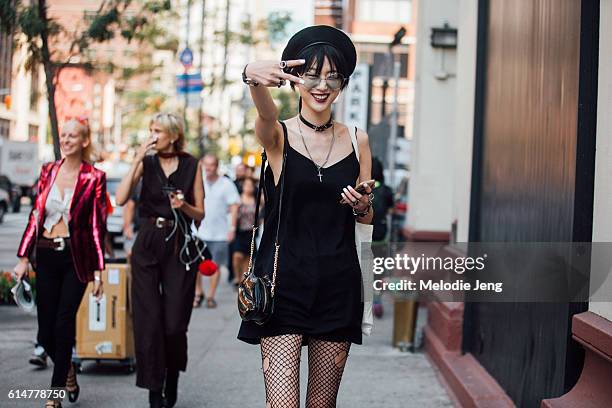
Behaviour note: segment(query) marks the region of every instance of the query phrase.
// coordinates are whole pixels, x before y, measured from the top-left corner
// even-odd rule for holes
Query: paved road
[[[240,321],[236,313],[234,291],[223,283],[218,297],[219,307],[213,310],[203,308],[194,310],[189,333],[189,363],[187,372],[181,376],[178,407],[210,408],[256,407],[265,405],[259,348],[235,340]],[[451,402],[439,382],[433,368],[422,353],[402,353],[390,347],[392,314],[387,313],[384,319],[377,321],[374,336],[365,339],[363,346],[352,346],[339,396],[338,407],[364,408],[451,407]],[[16,307],[0,306],[0,407],[42,407],[43,401],[24,401],[8,400],[7,395],[9,389],[44,389],[50,383],[51,369],[39,370],[27,364],[36,332],[36,318],[19,311]],[[64,406],[114,408],[147,407],[147,392],[135,387],[135,375],[126,373],[116,367],[85,362],[79,379],[82,389],[79,403]],[[13,265],[14,254],[23,226],[26,210],[19,215],[10,214],[0,228],[0,265]],[[307,375],[306,364],[302,364],[301,376],[303,401]],[[307,361],[305,348],[302,361]],[[386,311],[392,310],[387,303]]]
[[[4,221],[0,226],[0,271],[12,270],[17,260],[16,255],[15,256],[25,225],[26,221],[30,211],[31,206],[22,206],[20,213],[14,213],[10,212],[5,215]]]

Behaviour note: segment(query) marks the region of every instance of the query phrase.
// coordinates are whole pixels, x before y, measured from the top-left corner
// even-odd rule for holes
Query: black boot
[[[150,408],[164,408],[162,393],[163,392],[159,391],[149,390],[149,398]]]
[[[178,392],[178,383],[179,373],[178,371],[174,372],[168,371],[166,377],[164,394],[165,400],[165,408],[172,408],[176,404]]]

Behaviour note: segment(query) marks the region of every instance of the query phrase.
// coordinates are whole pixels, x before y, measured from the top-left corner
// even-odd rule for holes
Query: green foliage
[[[17,7],[20,2],[18,1],[4,0],[0,0],[0,28],[7,34],[12,32],[16,24],[17,20]]]
[[[29,6],[22,9],[17,18],[19,26],[20,26],[22,33],[26,35],[30,41],[39,37],[45,27],[44,22],[40,19],[38,11],[38,7],[34,6]]]
[[[150,90],[139,90],[124,93],[124,100],[128,110],[123,110],[122,119],[122,125],[123,131],[127,134],[131,144],[135,145],[139,143],[138,137],[138,133],[148,128],[150,118],[155,113],[160,111],[167,99],[167,96],[161,94]]]
[[[0,304],[10,304],[15,305],[13,297],[11,290],[16,283],[15,277],[12,272],[2,271],[0,274]],[[36,280],[35,273],[31,272],[28,277],[30,285],[31,285],[34,298],[36,298]]]
[[[279,89],[270,91],[279,109],[279,120],[286,120],[297,115],[298,107],[298,95],[294,92],[289,90]]]
[[[114,38],[115,33],[112,29],[112,26],[119,23],[120,14],[117,7],[112,7],[112,8],[102,13],[95,16],[92,20],[89,27],[86,32],[87,36],[93,40],[99,42],[107,41]]]
[[[8,272],[0,272],[0,303],[13,303],[11,289],[15,284],[14,278],[12,274]]]
[[[160,0],[158,1],[150,1],[145,4],[145,9],[151,13],[155,14],[171,10],[171,1],[169,0]]]
[[[287,26],[292,22],[291,14],[288,12],[271,12],[266,21],[266,29],[268,33],[270,43],[278,43],[283,41],[287,36]]]
[[[55,64],[64,64],[70,56],[78,54],[82,57],[86,57],[90,48],[96,43],[106,42],[113,39],[118,35],[128,41],[148,42],[154,46],[158,44],[164,45],[164,49],[176,49],[178,41],[158,22],[172,15],[170,0],[152,0],[135,2],[131,0],[113,0],[103,1],[97,11],[90,11],[84,12],[83,20],[85,27],[81,31],[73,29],[82,25],[77,23],[74,27],[63,27],[56,21],[50,18],[43,20],[39,14],[39,3],[45,8],[47,2],[43,0],[28,2],[17,0],[0,0],[0,28],[5,32],[15,34],[15,42],[19,34],[23,34],[27,37],[26,44],[31,60],[26,63],[27,67],[33,67],[40,63],[41,35],[45,30],[50,38],[62,35],[61,39],[64,43],[68,39],[70,45],[68,54],[51,50],[51,62]],[[135,8],[134,3],[140,6]]]

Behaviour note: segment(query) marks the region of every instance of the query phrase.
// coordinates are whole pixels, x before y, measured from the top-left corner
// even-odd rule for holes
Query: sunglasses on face
[[[319,86],[324,80],[327,87],[331,90],[335,91],[340,89],[344,83],[345,79],[343,75],[336,73],[325,78],[321,78],[318,76],[311,74],[305,74],[301,77],[304,81],[303,87],[309,90],[313,89]]]

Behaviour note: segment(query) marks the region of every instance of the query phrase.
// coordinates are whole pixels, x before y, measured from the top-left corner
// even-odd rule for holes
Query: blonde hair
[[[63,126],[71,122],[73,122],[77,124],[80,133],[83,138],[89,141],[88,145],[82,150],[82,160],[91,163],[93,159],[94,148],[91,136],[91,129],[89,125],[89,120],[85,117],[71,117],[66,119]]]
[[[175,139],[174,146],[175,150],[180,152],[183,151],[185,142],[184,127],[184,122],[182,118],[175,114],[166,112],[159,112],[152,117],[148,125],[155,123],[159,125],[170,135],[176,136],[176,141]]]

